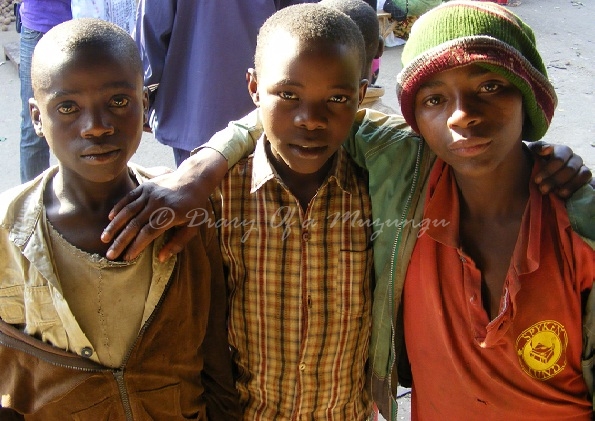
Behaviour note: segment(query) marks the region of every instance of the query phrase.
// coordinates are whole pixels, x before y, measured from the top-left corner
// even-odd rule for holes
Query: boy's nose
[[[85,138],[100,137],[114,133],[114,128],[109,119],[101,110],[90,110],[84,114],[81,132],[81,136]]]
[[[472,126],[478,123],[480,120],[478,104],[471,99],[463,96],[456,99],[453,103],[453,108],[447,122],[449,127],[459,127],[463,128]]]
[[[300,127],[306,128],[308,130],[324,129],[327,123],[326,110],[326,106],[318,103],[307,103],[305,102],[301,104],[295,117],[295,124]]]

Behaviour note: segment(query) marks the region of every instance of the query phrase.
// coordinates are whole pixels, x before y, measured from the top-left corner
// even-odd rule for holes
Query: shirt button
[[[306,367],[307,366],[303,363],[302,362],[299,366],[299,370],[302,371],[304,371]]]
[[[477,296],[478,295],[475,294],[471,295],[470,300],[471,303],[476,304],[477,300]]]
[[[81,351],[81,356],[88,358],[92,356],[93,352],[93,349],[89,347],[83,347]]]
[[[309,232],[305,231],[302,235],[303,242],[304,241],[309,241],[310,237],[310,236]]]
[[[466,263],[467,261],[465,257],[464,256],[460,256],[460,260],[462,263]]]

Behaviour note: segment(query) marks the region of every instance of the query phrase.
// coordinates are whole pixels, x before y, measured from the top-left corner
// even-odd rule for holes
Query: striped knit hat
[[[404,118],[415,131],[419,132],[415,119],[415,96],[422,83],[436,73],[474,63],[502,75],[519,89],[523,96],[523,105],[527,117],[523,127],[523,138],[531,141],[540,139],[546,132],[552,119],[557,102],[555,91],[548,79],[546,69],[536,47],[535,37],[531,29],[517,16],[505,8],[491,2],[461,0],[444,3],[421,16],[415,23],[402,54],[403,69],[397,77],[397,93]]]

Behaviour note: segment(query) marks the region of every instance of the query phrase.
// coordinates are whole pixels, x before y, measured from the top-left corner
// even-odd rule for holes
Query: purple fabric
[[[58,24],[71,19],[72,17],[70,0],[24,0],[21,5],[20,9],[20,13],[23,26],[29,29],[45,33],[50,29]]]
[[[255,108],[248,93],[245,77],[246,70],[253,65],[257,33],[262,23],[280,7],[294,3],[317,2],[314,0],[140,0],[136,30],[134,35],[142,56],[146,85],[160,83],[152,107],[151,123],[156,137],[163,144],[189,151],[207,141],[217,131],[225,128],[230,120],[238,119]]]

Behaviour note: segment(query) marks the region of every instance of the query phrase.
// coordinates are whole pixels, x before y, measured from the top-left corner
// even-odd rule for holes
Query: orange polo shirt
[[[481,273],[472,260],[461,248],[459,237],[459,201],[455,179],[451,168],[439,160],[435,165],[432,173],[422,228],[427,227],[417,242],[408,269],[404,290],[404,313],[406,345],[413,373],[412,420],[434,421],[439,420],[592,420],[592,407],[582,375],[581,364],[582,336],[581,295],[592,287],[595,271],[595,252],[571,230],[564,204],[553,196],[542,196],[533,184],[503,289],[499,316],[491,321],[481,302]]]

